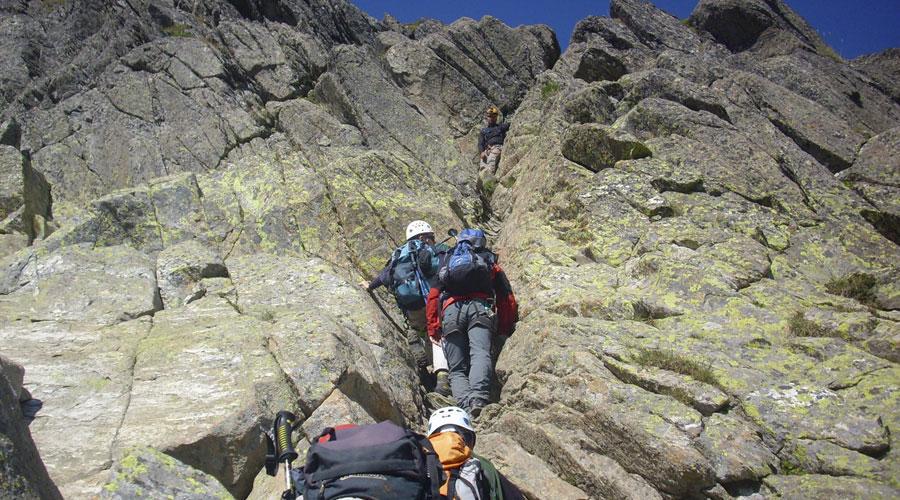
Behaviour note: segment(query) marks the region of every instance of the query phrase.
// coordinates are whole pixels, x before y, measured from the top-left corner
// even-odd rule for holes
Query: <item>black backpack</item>
[[[300,470],[295,469],[293,474],[295,492],[303,495],[304,500],[320,500],[350,497],[369,499],[405,499],[436,500],[440,498],[439,488],[444,479],[441,464],[429,440],[425,437],[387,421],[376,424],[347,428],[327,428],[311,446],[307,454],[305,466]]]
[[[457,237],[457,243],[439,272],[438,276],[445,292],[450,295],[463,295],[480,292],[489,294],[493,292],[493,266],[497,260],[496,255],[486,248],[486,239],[483,231],[475,229],[463,229]]]

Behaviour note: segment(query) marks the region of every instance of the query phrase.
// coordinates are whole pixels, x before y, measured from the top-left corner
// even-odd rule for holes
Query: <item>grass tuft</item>
[[[826,290],[832,294],[854,299],[865,305],[871,306],[875,306],[875,297],[873,291],[873,287],[877,284],[876,279],[866,274],[854,273],[844,277],[830,281],[825,286]]]
[[[688,358],[682,357],[671,352],[658,350],[642,349],[634,359],[634,362],[642,366],[650,366],[666,370],[688,376],[695,380],[716,386],[717,380],[711,368],[711,364],[707,362],[699,362]]]
[[[41,0],[41,5],[47,9],[53,9],[57,7],[62,6],[66,4],[66,0]]]
[[[791,334],[796,337],[841,337],[831,330],[820,325],[806,318],[802,311],[797,311],[789,320],[788,327]]]
[[[541,88],[541,96],[542,100],[546,101],[548,99],[554,94],[559,91],[561,87],[559,83],[554,81],[548,81],[543,84]]]
[[[162,30],[166,35],[174,37],[187,37],[192,36],[190,32],[187,25],[178,23],[176,23],[169,26],[163,27]]]
[[[404,28],[414,33],[419,26],[424,22],[424,19],[420,19],[410,23],[404,24],[403,25]]]
[[[258,319],[262,321],[269,322],[274,322],[276,318],[276,314],[272,310],[264,309],[259,314]]]

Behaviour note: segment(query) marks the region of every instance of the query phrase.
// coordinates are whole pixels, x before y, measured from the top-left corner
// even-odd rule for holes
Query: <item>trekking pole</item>
[[[446,243],[448,240],[456,236],[458,233],[456,230],[451,228],[448,232],[448,237],[443,240],[438,244],[441,244]]]
[[[297,419],[296,415],[288,411],[280,411],[276,416],[274,427],[277,460],[284,463],[284,467],[286,486],[286,491],[290,492],[292,489],[290,469],[290,465],[292,461],[298,458],[298,454],[295,449],[292,442],[291,435],[294,423]]]

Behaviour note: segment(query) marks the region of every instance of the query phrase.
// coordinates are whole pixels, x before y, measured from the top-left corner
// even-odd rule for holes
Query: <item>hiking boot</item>
[[[485,405],[482,403],[478,402],[478,403],[473,404],[469,411],[469,412],[473,419],[478,419]]]
[[[409,347],[415,361],[416,365],[420,370],[424,370],[429,364],[428,354],[425,349],[421,342],[417,341],[409,343]]]
[[[449,382],[449,376],[447,371],[441,370],[436,373],[436,381],[434,391],[439,394],[446,397],[451,395],[451,390]]]

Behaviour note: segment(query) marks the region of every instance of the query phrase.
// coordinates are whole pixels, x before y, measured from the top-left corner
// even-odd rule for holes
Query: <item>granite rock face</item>
[[[35,498],[58,499],[62,498],[56,486],[51,480],[43,463],[24,419],[20,405],[22,387],[23,367],[0,355],[0,493],[5,498]]]
[[[33,422],[9,435],[14,447],[31,432],[52,481],[67,498],[157,496],[262,498],[279,494],[280,483],[261,474],[265,450],[260,432],[282,408],[301,416],[300,438],[311,438],[333,423],[391,420],[422,430],[428,411],[403,331],[404,320],[386,291],[368,295],[355,284],[379,272],[411,219],[426,219],[439,231],[466,226],[485,227],[518,296],[521,319],[497,363],[499,401],[481,414],[477,450],[533,498],[676,498],[897,496],[900,461],[895,445],[900,377],[900,228],[896,51],[843,62],[783,1],[702,0],[684,22],[641,0],[612,0],[609,17],[591,16],[578,23],[565,54],[547,26],[508,27],[493,17],[402,24],[388,16],[380,22],[339,0],[147,1],[20,1],[0,8],[0,110],[0,351],[12,361],[10,396],[42,404]],[[484,107],[497,104],[511,127],[493,185],[478,182],[476,142]],[[24,495],[54,497],[53,484],[39,480],[23,486]],[[39,464],[35,455],[15,451],[22,463]]]
[[[0,154],[3,252],[0,351],[28,369],[23,386],[43,404],[31,429],[54,483],[69,497],[201,494],[189,488],[195,481],[212,488],[202,494],[249,496],[266,451],[259,432],[283,408],[303,417],[303,432],[312,436],[336,419],[366,423],[387,419],[416,427],[427,417],[399,313],[387,295],[368,296],[354,284],[379,270],[403,237],[408,220],[423,218],[445,230],[486,212],[475,186],[475,146],[482,110],[491,102],[512,113],[540,73],[560,56],[554,33],[542,26],[511,28],[492,18],[433,25],[428,37],[391,29],[343,1],[176,2],[156,0],[109,5],[102,2],[24,2],[2,7],[3,53],[11,69],[0,81],[3,109]]]
[[[491,200],[505,262],[523,306],[523,319],[500,359],[501,406],[484,428],[509,436],[568,482],[597,497],[627,496],[599,486],[611,484],[611,468],[577,466],[579,451],[607,458],[666,497],[764,494],[853,496],[867,483],[881,496],[898,488],[897,459],[891,436],[899,415],[895,407],[897,318],[888,291],[900,257],[893,220],[894,130],[898,122],[896,101],[868,83],[872,78],[841,61],[781,2],[701,1],[687,25],[644,2],[612,1],[612,18],[587,18],[576,27],[571,45],[551,71],[542,74],[517,111]],[[835,475],[819,487],[813,478]]]

